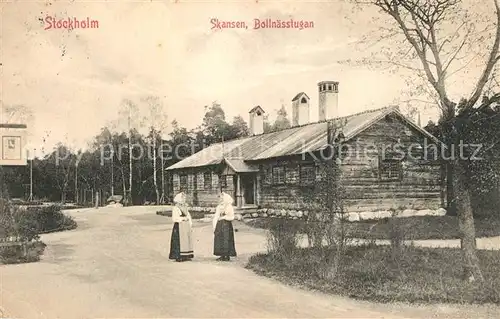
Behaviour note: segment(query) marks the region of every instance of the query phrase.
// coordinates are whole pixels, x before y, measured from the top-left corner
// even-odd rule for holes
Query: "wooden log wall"
[[[345,189],[345,207],[349,212],[397,209],[403,207],[413,209],[438,209],[442,204],[442,192],[441,167],[438,158],[439,154],[436,147],[429,146],[426,152],[422,146],[433,144],[431,140],[424,141],[424,136],[414,129],[409,127],[396,116],[379,121],[347,143],[342,152],[342,184]],[[300,185],[300,165],[312,162],[302,157],[291,157],[286,159],[272,160],[261,163],[259,203],[263,207],[288,207],[292,209],[306,205],[312,195],[313,187]],[[384,181],[379,178],[379,161],[382,154],[387,157],[392,156],[405,157],[401,180]],[[272,185],[272,168],[276,165],[285,166],[286,176],[285,184],[279,185]],[[317,179],[321,178],[321,173],[317,172]]]
[[[218,202],[221,189],[229,194],[233,197],[234,190],[233,175],[219,175],[217,171],[212,168],[204,168],[184,170],[173,173],[173,182],[174,196],[181,191],[180,178],[181,175],[187,175],[188,182],[185,190],[188,202],[189,205],[211,207],[216,206]],[[205,183],[204,181],[205,173],[211,173],[211,187],[205,189]],[[221,185],[220,178],[224,178],[226,182]]]

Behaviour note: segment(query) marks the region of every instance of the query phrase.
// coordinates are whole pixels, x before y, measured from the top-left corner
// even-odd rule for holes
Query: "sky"
[[[144,96],[156,96],[162,101],[168,121],[177,120],[182,127],[193,128],[201,123],[205,106],[216,100],[222,105],[228,118],[240,115],[248,121],[248,110],[259,104],[272,118],[283,103],[291,116],[291,100],[297,93],[305,91],[311,99],[310,121],[317,120],[318,95],[317,82],[325,80],[339,81],[339,116],[395,104],[403,91],[408,89],[403,73],[393,73],[340,63],[346,59],[364,56],[365,52],[356,51],[353,45],[363,37],[378,32],[371,18],[378,13],[373,10],[354,12],[352,6],[341,0],[320,2],[262,1],[179,1],[165,2],[154,1],[34,2],[2,3],[1,56],[1,106],[21,105],[32,111],[32,118],[18,120],[28,122],[29,143],[49,148],[57,142],[64,142],[75,147],[82,147],[106,125],[117,120],[125,98],[137,101]],[[314,29],[252,29],[255,18],[289,19],[313,21]],[[46,17],[98,20],[99,27],[92,29],[46,29]],[[223,21],[246,21],[248,29],[212,30],[210,20],[216,18]],[[421,115],[422,123],[436,116],[438,110],[428,109]]]

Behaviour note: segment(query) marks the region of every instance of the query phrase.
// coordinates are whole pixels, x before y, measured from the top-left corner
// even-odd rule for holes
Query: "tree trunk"
[[[455,193],[455,200],[458,214],[459,228],[461,236],[461,247],[463,255],[464,269],[464,277],[471,282],[478,280],[482,283],[484,281],[476,251],[476,244],[474,220],[470,194],[467,185],[468,185],[465,164],[458,160],[454,160],[454,176],[453,181]]]
[[[79,200],[78,181],[78,166],[75,166],[75,204],[79,205],[78,204]]]
[[[112,158],[111,165],[111,196],[114,196],[114,163]]]
[[[454,184],[454,175],[455,177],[454,167],[453,163],[447,163],[446,166],[446,186],[447,210],[447,214],[451,216],[457,216],[457,204],[455,199]]]
[[[161,163],[161,170],[162,186],[162,190],[161,203],[164,204],[166,203],[166,200],[165,195],[166,197],[165,186],[166,186],[165,182],[164,161],[163,154],[162,152]]]
[[[93,206],[97,209],[99,206],[100,198],[99,194],[99,190],[96,190],[95,195],[96,196],[95,201],[95,206]]]
[[[132,184],[133,180],[132,176],[133,172],[132,157],[132,153],[131,136],[131,132],[129,132],[129,142],[128,140],[129,148],[129,189],[127,193],[126,199],[127,205],[132,205]]]
[[[0,199],[8,199],[6,183],[4,182],[5,178],[4,175],[4,171],[1,165],[0,166]]]
[[[468,180],[468,174],[467,160],[462,158],[463,154],[459,148],[464,127],[461,122],[463,120],[455,116],[455,105],[449,104],[446,109],[447,111],[444,115],[444,140],[448,149],[448,158],[447,181],[448,179],[447,187],[448,208],[454,209],[458,218],[461,243],[461,247],[463,258],[464,277],[471,282],[477,280],[484,281],[480,267],[479,260],[476,253],[476,240],[474,219]]]
[[[124,196],[123,200],[126,201],[127,201],[127,192],[124,173],[123,167],[120,167],[122,179],[123,195]]]
[[[154,133],[153,144],[153,176],[154,184],[156,195],[156,204],[158,205],[160,201],[160,197],[157,180],[157,159],[156,140],[156,136]]]

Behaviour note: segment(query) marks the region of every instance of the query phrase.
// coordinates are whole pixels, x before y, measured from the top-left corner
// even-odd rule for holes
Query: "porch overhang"
[[[234,172],[239,173],[245,173],[258,172],[259,170],[258,166],[247,163],[242,159],[236,158],[224,158],[224,161]]]

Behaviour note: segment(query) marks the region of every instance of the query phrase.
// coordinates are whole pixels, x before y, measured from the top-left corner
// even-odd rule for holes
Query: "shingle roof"
[[[224,158],[225,162],[236,172],[244,173],[245,172],[257,172],[259,171],[258,166],[247,163],[242,159],[226,158]]]
[[[308,95],[304,92],[301,92],[297,94],[292,100],[292,102],[300,98],[301,95],[305,95],[308,99],[310,99]]]
[[[252,136],[214,144],[183,160],[167,168],[169,170],[192,167],[197,167],[218,164],[224,160],[238,158],[241,162],[248,161],[266,159],[317,151],[327,147],[327,133],[328,121],[322,121],[293,127],[279,131]],[[435,137],[410,121],[405,117],[394,107],[385,107],[334,119],[335,126],[341,126],[346,141],[352,138],[388,114],[395,112],[410,125],[428,137],[436,141]]]
[[[265,113],[265,112],[260,106],[256,106],[250,110],[249,113],[254,113],[252,112],[260,111],[261,113]]]

